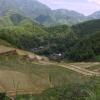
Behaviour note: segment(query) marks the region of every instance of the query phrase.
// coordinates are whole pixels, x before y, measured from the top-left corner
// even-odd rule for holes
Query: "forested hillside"
[[[66,55],[69,59],[77,61],[87,61],[92,60],[92,62],[94,58],[94,61],[100,61],[100,32],[99,32],[97,33],[96,33],[86,38],[79,40],[78,43],[77,43],[72,47],[71,47],[69,52],[66,53]]]
[[[72,47],[71,47],[69,52],[66,54],[69,54],[65,56],[67,56],[71,59],[78,61],[82,61],[92,59],[98,60],[97,59],[100,61],[100,56],[99,58],[100,52],[100,21],[99,19],[97,20],[93,20],[89,21],[79,24],[78,24],[74,26],[72,26],[72,28],[75,34],[76,33],[78,37],[79,38],[77,43]]]
[[[32,49],[30,48],[41,46],[41,44],[43,44],[45,39],[43,39],[47,37],[46,36],[48,33],[40,27],[41,26],[31,20],[18,14],[12,14],[8,16],[1,17],[2,21],[2,23],[0,23],[1,27],[0,28],[0,38],[7,41],[12,44],[20,48],[27,49]]]
[[[100,45],[99,43],[100,41],[100,20],[93,20],[89,21],[74,25],[71,27],[67,25],[60,25],[52,27],[44,27],[44,26],[32,21],[32,20],[19,14],[15,13],[8,13],[10,14],[6,14],[6,16],[1,17],[0,30],[0,39],[4,40],[17,47],[34,52],[38,54],[45,55],[52,58],[61,59],[73,60],[78,61],[94,59],[99,59],[98,55],[100,55],[99,49]],[[60,58],[59,56],[60,53]]]
[[[96,19],[98,20],[92,20],[81,23],[77,24],[72,26],[72,28],[74,32],[74,33],[78,34],[78,36],[83,38],[85,35],[85,37],[96,33],[96,32],[100,31],[100,19]]]

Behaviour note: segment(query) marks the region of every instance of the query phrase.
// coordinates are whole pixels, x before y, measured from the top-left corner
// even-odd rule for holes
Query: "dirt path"
[[[74,71],[87,76],[100,76],[100,73],[99,72],[91,71],[87,69],[86,70],[84,66],[83,68],[80,66],[78,66],[71,63],[72,64],[65,64],[55,63],[45,62],[47,63],[43,62],[45,63],[35,63],[37,64],[44,65],[48,64],[49,65],[54,65],[63,67]]]
[[[60,65],[61,67],[68,68],[69,69],[77,72],[87,76],[94,76],[92,75],[96,76],[100,76],[100,73],[92,71],[90,71],[86,69],[79,67],[78,67],[74,65]]]

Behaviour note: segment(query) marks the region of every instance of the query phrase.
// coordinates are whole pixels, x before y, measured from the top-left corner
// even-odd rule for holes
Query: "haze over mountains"
[[[93,19],[99,19],[100,17],[100,13],[99,11],[92,14],[93,15],[86,16],[77,12],[73,11],[65,10],[66,9],[51,10],[50,8],[36,0],[12,0],[14,1],[10,0],[0,0],[0,15],[2,16],[6,14],[7,13],[15,12],[20,14],[26,17],[32,18],[31,19],[36,21],[43,25],[48,26],[53,26],[59,24],[59,25],[62,24],[67,24],[71,25],[74,24],[88,20]]]

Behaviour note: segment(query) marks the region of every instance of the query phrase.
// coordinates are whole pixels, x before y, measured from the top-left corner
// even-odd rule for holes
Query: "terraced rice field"
[[[32,86],[33,91],[28,92],[27,94],[31,92],[32,93],[36,93],[34,94],[40,93],[45,90],[52,87],[59,86],[63,86],[63,85],[71,83],[76,82],[79,80],[81,80],[78,82],[83,82],[83,79],[85,79],[85,77],[81,75],[81,74],[65,68],[61,67],[57,65],[50,65],[52,64],[45,65],[34,62],[32,62],[32,63],[28,61],[23,59],[23,58],[18,56],[18,55],[5,55],[0,56],[0,81],[3,85],[5,88],[1,87],[8,92],[10,92],[11,94],[8,95],[12,95],[12,90],[13,92],[14,90],[14,94],[20,94],[18,93],[22,94],[24,89],[24,92],[30,90],[30,86]],[[28,86],[29,83],[29,88]],[[9,82],[9,86],[8,84]],[[28,80],[30,81],[27,81]],[[19,91],[20,90],[22,91]]]
[[[2,52],[1,52],[0,59],[0,91],[3,92],[5,91],[9,96],[19,94],[29,94],[33,93],[36,94],[40,93],[45,90],[49,88],[60,86],[62,86],[73,83],[82,83],[87,80],[88,80],[88,78],[95,75],[99,77],[100,76],[100,72],[95,70],[99,68],[99,65],[100,65],[98,62],[94,63],[88,62],[90,63],[81,62],[83,63],[53,63],[49,61],[44,60],[44,61],[41,60],[37,62],[34,60],[31,61],[27,59],[24,59],[24,54],[26,55],[30,54],[25,51],[19,50],[18,52],[20,53],[12,53],[5,55],[6,51],[6,49],[11,51],[14,50],[18,50],[16,49],[8,49],[5,47],[6,48],[4,53],[2,56]],[[97,68],[94,70],[94,66],[98,66],[98,68]],[[4,49],[2,46],[1,51],[2,51]],[[89,69],[92,68],[93,68],[93,70]]]

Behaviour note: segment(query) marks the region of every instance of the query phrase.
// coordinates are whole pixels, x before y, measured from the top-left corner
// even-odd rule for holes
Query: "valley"
[[[82,14],[72,10],[62,9],[50,9],[47,5],[43,4],[37,0],[0,0],[0,100],[100,100],[100,12],[98,11],[90,15],[86,16]]]

